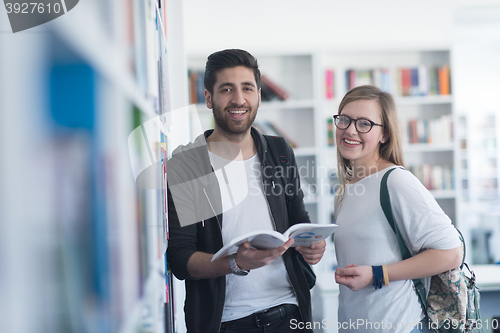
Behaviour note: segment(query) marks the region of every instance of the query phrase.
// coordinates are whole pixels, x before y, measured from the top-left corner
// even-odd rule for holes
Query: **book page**
[[[259,230],[241,236],[234,239],[229,243],[222,248],[213,256],[212,261],[220,257],[236,253],[238,248],[246,242],[250,242],[251,246],[257,249],[266,249],[278,247],[285,243],[288,239],[277,231],[267,230]]]
[[[260,250],[274,248],[281,246],[290,238],[294,238],[294,243],[291,247],[300,246],[309,246],[327,238],[339,227],[334,224],[324,225],[308,223],[299,223],[289,228],[283,235],[276,231],[268,230],[260,230],[249,233],[236,238],[219,250],[213,257],[211,261],[217,260],[217,258],[236,253],[238,249],[243,243],[248,242],[250,243],[252,247]]]
[[[317,243],[325,239],[331,235],[339,226],[335,224],[327,224],[329,225],[306,223],[301,223],[292,226],[285,232],[284,236],[294,239],[294,243],[291,247],[300,246],[309,246],[313,244]]]

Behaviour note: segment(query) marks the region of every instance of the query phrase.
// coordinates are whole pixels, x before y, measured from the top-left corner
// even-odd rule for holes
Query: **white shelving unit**
[[[338,106],[341,99],[348,90],[348,76],[347,71],[352,70],[359,72],[374,70],[385,70],[389,73],[387,90],[395,97],[401,126],[404,149],[405,161],[407,168],[418,167],[424,164],[446,167],[452,170],[454,163],[456,146],[452,136],[453,118],[453,100],[452,95],[426,95],[402,96],[403,89],[400,85],[401,75],[400,68],[418,68],[424,65],[426,69],[439,68],[446,64],[450,64],[450,50],[394,50],[380,51],[362,50],[347,52],[326,51],[322,53],[322,62],[321,66],[323,70],[330,69],[334,71],[335,85],[335,98],[323,101],[324,122],[338,112]],[[440,117],[447,118],[450,134],[443,139],[427,143],[412,143],[408,128],[411,120],[429,122]],[[442,207],[452,220],[456,222],[456,187],[449,183],[444,189],[429,187]],[[326,154],[331,158],[327,161],[328,165],[336,166],[336,153]],[[371,82],[365,78],[359,79],[360,84]],[[335,147],[326,148],[335,151]]]
[[[0,310],[5,317],[0,325],[2,331],[17,332],[164,332],[167,325],[165,316],[166,286],[164,253],[166,246],[162,200],[163,185],[161,174],[156,172],[155,189],[141,188],[134,177],[133,166],[150,149],[152,159],[157,162],[170,153],[173,145],[170,141],[180,123],[189,124],[189,119],[170,116],[172,106],[187,105],[187,93],[168,82],[185,83],[185,62],[176,63],[177,68],[184,66],[181,77],[169,69],[168,62],[185,57],[182,42],[182,6],[173,0],[82,1],[71,11],[51,22],[25,32],[11,34],[7,19],[2,21],[0,72],[1,135],[0,150],[5,159],[2,165],[0,195],[2,230],[0,240],[2,274]],[[128,145],[130,133],[161,114],[166,152],[162,156],[161,131],[153,131],[141,150]],[[166,37],[163,22],[168,24]]]

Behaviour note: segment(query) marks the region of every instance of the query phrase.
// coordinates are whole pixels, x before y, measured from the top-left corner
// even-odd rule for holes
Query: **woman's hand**
[[[353,264],[349,265],[342,269],[338,267],[335,272],[335,279],[338,284],[344,285],[353,291],[357,291],[362,289],[372,284],[373,284],[373,272],[371,266],[361,266],[357,267]]]

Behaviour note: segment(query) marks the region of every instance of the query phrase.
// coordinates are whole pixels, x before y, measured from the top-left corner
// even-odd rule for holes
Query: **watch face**
[[[233,274],[241,276],[246,276],[248,273],[248,271],[242,270],[237,270],[239,271],[234,271]]]

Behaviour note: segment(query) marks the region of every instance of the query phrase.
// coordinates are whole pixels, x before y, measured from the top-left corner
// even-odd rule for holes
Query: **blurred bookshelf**
[[[1,331],[12,332],[174,332],[174,318],[172,281],[165,259],[168,237],[165,202],[166,191],[165,182],[166,162],[179,139],[177,127],[188,127],[189,117],[174,117],[172,108],[187,104],[187,93],[170,82],[185,82],[184,72],[172,67],[172,61],[185,58],[182,40],[182,5],[172,0],[152,0],[100,1],[90,0],[79,3],[74,9],[55,20],[25,32],[14,34],[4,32],[0,38],[2,45],[0,89],[2,114],[0,151],[5,158],[1,168],[0,187],[2,231],[0,237],[2,275],[0,308],[2,315]],[[10,27],[2,23],[2,30],[9,31]]]

